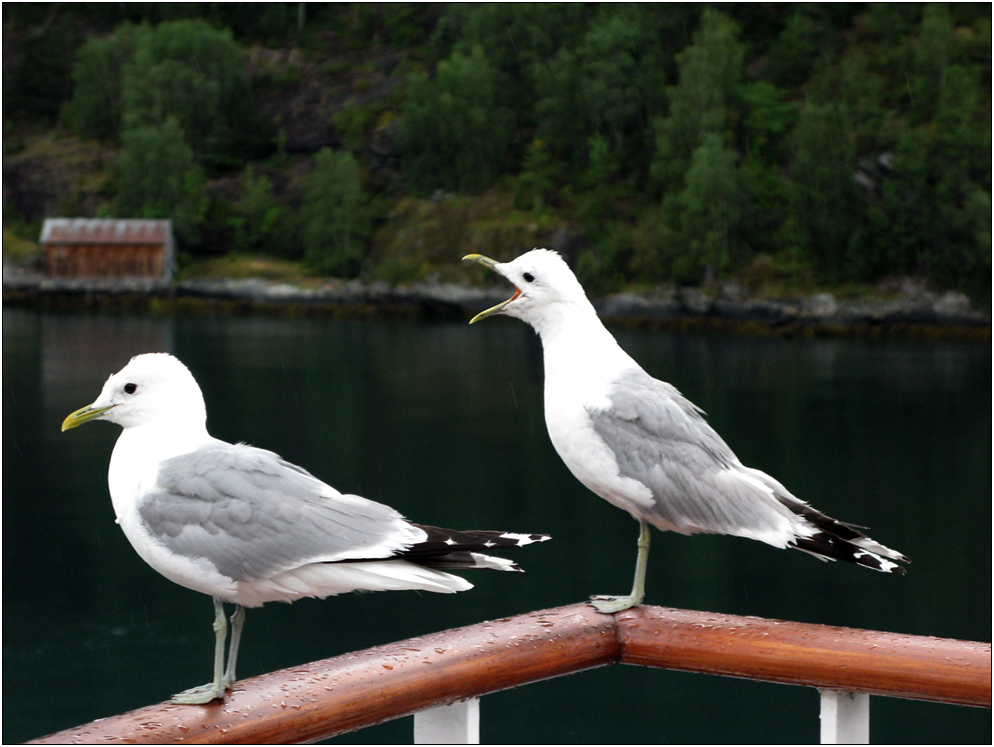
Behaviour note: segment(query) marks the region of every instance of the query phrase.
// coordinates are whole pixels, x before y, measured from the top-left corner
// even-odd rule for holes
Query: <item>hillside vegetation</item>
[[[34,239],[44,216],[172,217],[187,262],[223,255],[261,255],[300,263],[315,273],[401,281],[429,276],[462,277],[458,258],[471,250],[506,259],[538,244],[561,250],[572,260],[582,281],[595,292],[663,284],[705,285],[734,278],[756,293],[770,287],[833,288],[874,284],[896,276],[913,276],[938,288],[958,288],[989,305],[991,284],[991,17],[990,4],[154,4],[4,4],[4,231]]]

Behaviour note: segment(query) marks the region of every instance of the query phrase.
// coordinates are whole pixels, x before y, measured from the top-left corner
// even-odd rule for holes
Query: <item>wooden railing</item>
[[[316,741],[414,713],[517,686],[615,663],[621,663],[739,677],[861,694],[873,694],[991,708],[991,644],[642,606],[616,615],[599,614],[586,604],[578,604],[437,633],[239,681],[223,702],[202,706],[154,705],[44,737],[33,743],[279,743]]]

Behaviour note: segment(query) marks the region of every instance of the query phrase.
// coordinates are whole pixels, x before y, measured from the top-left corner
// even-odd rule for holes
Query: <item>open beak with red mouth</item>
[[[506,306],[517,299],[521,294],[520,289],[515,286],[515,292],[511,298],[479,313],[470,320],[470,324],[474,323],[486,317],[503,312]],[[498,268],[498,263],[494,260],[488,257],[477,254],[469,254],[462,258],[465,260],[470,260],[475,261],[503,275]]]

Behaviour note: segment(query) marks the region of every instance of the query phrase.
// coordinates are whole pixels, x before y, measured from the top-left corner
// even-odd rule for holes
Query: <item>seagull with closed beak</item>
[[[553,445],[573,475],[591,491],[635,517],[640,527],[635,577],[631,594],[624,596],[594,596],[591,603],[601,612],[616,613],[643,603],[651,526],[683,534],[712,533],[752,538],[780,548],[796,548],[824,560],[842,560],[882,572],[904,574],[905,556],[868,538],[853,526],[828,517],[791,494],[782,484],[762,471],[744,466],[723,439],[708,425],[703,413],[672,385],[654,378],[623,350],[598,317],[578,280],[558,253],[536,248],[505,264],[474,253],[463,259],[479,262],[509,280],[516,288],[511,298],[476,315],[471,322],[502,313],[530,323],[542,340],[545,372],[544,395],[546,425]]]
[[[520,546],[549,539],[548,535],[499,532],[461,532],[410,523],[394,509],[356,495],[343,494],[274,453],[244,444],[230,444],[207,434],[206,407],[200,388],[187,367],[170,354],[156,353],[135,356],[122,370],[108,378],[97,400],[66,417],[62,431],[96,420],[105,420],[123,427],[110,459],[108,482],[117,522],[136,551],[152,568],[179,585],[212,596],[214,604],[215,656],[212,682],[172,696],[175,703],[199,704],[222,698],[233,683],[245,609],[273,601],[290,602],[303,597],[326,597],[347,592],[415,589],[449,594],[473,588],[465,579],[445,572],[454,569],[485,568],[509,571],[521,570],[513,562],[480,552]],[[225,665],[225,602],[236,605],[231,618],[231,636]]]

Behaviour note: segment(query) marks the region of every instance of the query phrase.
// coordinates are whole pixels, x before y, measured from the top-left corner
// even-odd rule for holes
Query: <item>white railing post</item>
[[[414,714],[414,744],[480,744],[479,729],[480,719],[479,710],[480,698],[469,698],[467,700],[443,706],[427,709]]]
[[[820,744],[869,744],[869,694],[824,689],[819,691],[821,703],[820,722]]]

